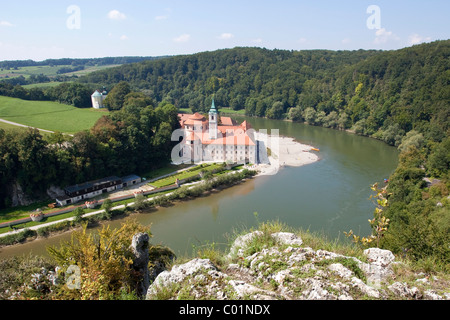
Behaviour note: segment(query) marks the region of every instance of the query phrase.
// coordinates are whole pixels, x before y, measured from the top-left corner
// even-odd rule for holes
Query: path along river
[[[179,203],[173,206],[135,215],[140,223],[151,226],[153,244],[161,243],[171,248],[178,255],[192,255],[194,247],[212,243],[228,245],[227,236],[245,228],[250,228],[257,225],[258,221],[278,220],[292,227],[321,232],[330,238],[345,238],[343,232],[351,229],[357,234],[365,236],[371,232],[368,219],[373,217],[374,205],[369,198],[372,193],[370,186],[376,182],[382,183],[393,171],[397,165],[398,153],[396,149],[376,140],[341,131],[290,122],[246,117],[255,130],[267,129],[269,135],[272,129],[278,129],[281,135],[291,137],[302,143],[311,145],[320,149],[318,162],[299,167],[282,167],[276,175],[262,176],[214,194]],[[0,249],[0,258],[29,253],[46,254],[46,245],[58,245],[61,241],[70,239],[70,232],[46,239],[41,239],[28,243]],[[117,227],[123,221],[112,221],[110,226]],[[243,121],[244,117],[238,117],[237,121]],[[256,218],[254,212],[258,213]]]

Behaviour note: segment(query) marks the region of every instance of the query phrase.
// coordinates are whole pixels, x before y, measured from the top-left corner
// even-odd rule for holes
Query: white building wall
[[[91,97],[93,108],[94,108],[98,109],[103,108],[103,103],[102,96],[95,96]]]

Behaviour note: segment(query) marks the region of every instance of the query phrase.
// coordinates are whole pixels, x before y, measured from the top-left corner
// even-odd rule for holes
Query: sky
[[[194,0],[89,0],[0,0],[0,60],[21,60],[30,59],[39,61],[51,58],[88,58],[126,56],[154,56],[187,54],[241,46],[293,50],[316,49],[345,50],[372,49],[393,50],[421,43],[450,38],[450,0],[417,1],[413,0],[349,0],[345,1],[329,0],[239,0],[216,1]]]

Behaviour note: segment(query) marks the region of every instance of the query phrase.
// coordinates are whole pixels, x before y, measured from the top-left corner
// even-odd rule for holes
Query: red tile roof
[[[225,145],[229,144],[238,145],[254,146],[253,136],[250,136],[247,132],[248,129],[252,128],[250,124],[246,121],[237,126],[235,121],[228,117],[221,117],[222,124],[218,126],[218,139],[210,139],[209,135],[209,131],[206,130],[208,121],[205,117],[198,113],[192,114],[194,115],[179,114],[180,118],[180,123],[183,129],[184,125],[205,124],[203,128],[202,132],[193,131],[189,131],[186,136],[186,141],[200,140],[202,144]]]

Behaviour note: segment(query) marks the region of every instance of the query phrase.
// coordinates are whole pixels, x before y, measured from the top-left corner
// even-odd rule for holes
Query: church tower
[[[209,138],[212,139],[217,139],[217,134],[218,126],[217,128],[218,122],[218,112],[216,108],[214,103],[214,99],[213,98],[211,108],[209,112]]]

